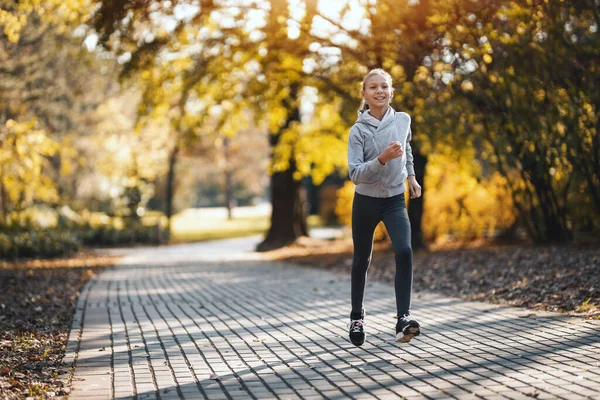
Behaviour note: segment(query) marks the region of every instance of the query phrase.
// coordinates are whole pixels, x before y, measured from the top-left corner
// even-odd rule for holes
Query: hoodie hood
[[[394,118],[395,112],[389,105],[388,108],[381,121],[376,118],[372,116],[369,110],[363,110],[359,111],[359,116],[356,123],[359,123],[369,125],[379,129],[383,128],[387,125],[394,122]]]

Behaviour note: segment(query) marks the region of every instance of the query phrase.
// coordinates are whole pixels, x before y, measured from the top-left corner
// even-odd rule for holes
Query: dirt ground
[[[520,245],[500,246],[483,244],[466,248],[443,249],[417,252],[413,255],[413,291],[432,291],[463,299],[523,307],[535,310],[557,311],[600,319],[600,248],[592,246],[554,246],[536,247]],[[327,269],[341,273],[350,273],[352,261],[352,243],[348,240],[328,241],[305,239],[292,246],[268,253],[270,258],[284,260],[310,267]],[[372,262],[369,270],[368,279],[393,282],[395,271],[393,250],[386,244],[375,245]]]
[[[86,281],[101,269],[114,263],[116,259],[111,257],[100,257],[87,253],[81,253],[73,257],[65,259],[0,262],[0,399],[44,398],[68,394],[69,371],[61,365],[64,354],[75,306],[80,290]]]

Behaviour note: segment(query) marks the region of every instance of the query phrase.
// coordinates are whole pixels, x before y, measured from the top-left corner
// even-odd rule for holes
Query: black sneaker
[[[351,319],[349,326],[349,334],[351,342],[356,346],[360,346],[364,344],[365,340],[364,323],[364,314],[358,319]]]
[[[420,324],[415,320],[410,318],[408,314],[406,314],[400,317],[399,316],[396,326],[396,342],[407,343],[412,339],[420,334]]]

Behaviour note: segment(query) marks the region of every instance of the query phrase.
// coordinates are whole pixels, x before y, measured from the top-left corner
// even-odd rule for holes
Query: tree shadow
[[[397,395],[408,389],[439,384],[439,379],[459,391],[463,379],[470,386],[481,387],[479,381],[504,385],[507,380],[532,388],[531,382],[508,376],[521,373],[525,368],[540,373],[539,366],[559,352],[576,354],[600,342],[600,334],[592,329],[576,331],[565,324],[569,317],[559,316],[525,319],[494,310],[455,308],[466,303],[458,299],[436,297],[434,303],[418,303],[419,313],[441,317],[425,319],[426,327],[419,339],[407,347],[393,343],[393,332],[372,334],[363,349],[354,348],[345,337],[346,312],[342,310],[345,302],[339,298],[348,291],[348,280],[323,273],[330,280],[308,282],[298,274],[290,274],[297,268],[280,265],[238,261],[234,265],[226,263],[178,263],[170,265],[122,267],[110,276],[99,276],[94,282],[101,295],[91,297],[94,307],[125,310],[139,322],[157,321],[161,328],[144,334],[152,346],[160,345],[162,352],[159,357],[147,355],[145,360],[161,362],[177,351],[185,358],[191,355],[203,356],[206,351],[235,353],[242,367],[227,365],[233,372],[221,375],[218,379],[196,376],[197,382],[170,386],[137,394],[166,397],[162,391],[187,397],[185,393],[197,392],[205,397],[214,389],[228,397],[244,393],[251,397],[276,397],[282,387],[301,397],[306,392],[329,398],[354,398],[361,393],[378,390]],[[381,325],[392,321],[393,299],[373,301],[367,316]],[[240,357],[240,351],[253,352],[259,361],[258,349],[272,357],[261,365],[251,365]],[[561,366],[578,358],[573,356],[545,371],[549,378],[574,377],[572,372],[560,372]],[[129,364],[132,351],[121,351],[112,356],[113,368]],[[543,337],[536,343],[532,343],[533,330],[541,325]],[[117,323],[111,335],[123,334],[125,329]],[[182,351],[182,346],[191,343],[195,347],[190,354]],[[262,376],[274,376],[279,383],[270,388],[271,380]],[[338,390],[340,394],[327,394],[323,386]],[[254,381],[265,387],[253,394]],[[322,290],[320,294],[306,290],[310,285]],[[95,329],[102,327],[84,321],[84,327]],[[535,346],[526,351],[522,349],[523,342]],[[585,382],[574,382],[583,389],[590,389]],[[100,342],[110,339],[109,334],[99,337]],[[376,296],[390,289],[373,290]],[[480,356],[483,349],[489,349],[485,359]],[[282,365],[290,370],[280,374]],[[229,348],[216,348],[225,342]],[[204,358],[204,364],[210,365],[210,360]],[[86,361],[94,365],[94,357]],[[111,292],[118,299],[112,301]]]

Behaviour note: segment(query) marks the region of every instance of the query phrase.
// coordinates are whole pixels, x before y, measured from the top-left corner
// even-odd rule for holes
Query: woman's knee
[[[412,248],[409,246],[399,246],[394,249],[396,258],[400,260],[412,259]]]
[[[365,255],[363,256],[359,255],[355,255],[353,259],[352,266],[352,271],[355,271],[366,272],[370,264],[372,259],[371,255]]]

